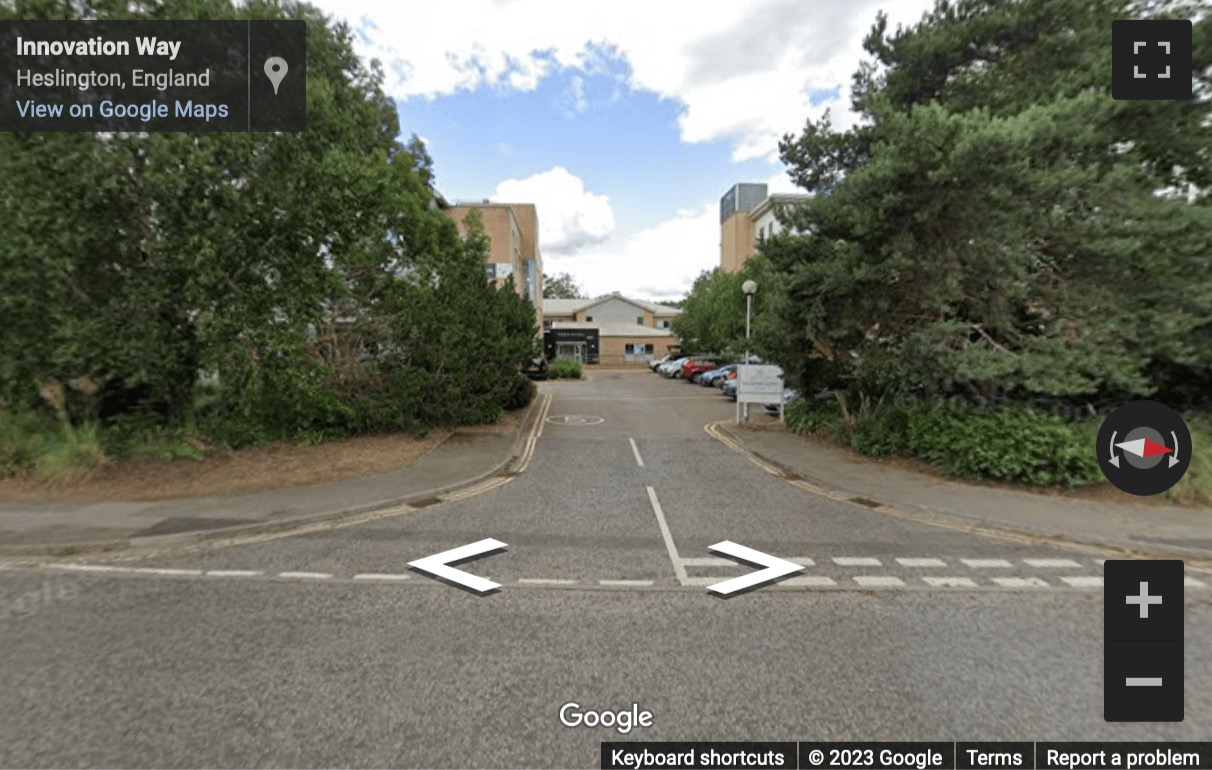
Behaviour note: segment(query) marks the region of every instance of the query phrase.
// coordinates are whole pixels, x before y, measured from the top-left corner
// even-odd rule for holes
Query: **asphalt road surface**
[[[7,569],[0,578],[0,765],[26,767],[595,767],[601,741],[988,740],[1212,740],[1211,590],[1186,590],[1186,721],[1172,724],[1109,724],[1102,720],[1102,559],[1095,553],[985,537],[888,516],[859,504],[822,498],[762,470],[708,434],[703,426],[733,413],[714,391],[635,372],[598,374],[594,383],[550,383],[553,398],[526,472],[483,492],[351,526],[140,562],[136,570]],[[806,566],[794,579],[724,600],[705,586],[753,570],[713,556],[707,547],[726,539]],[[406,562],[487,538],[507,543],[506,551],[459,566],[503,586],[483,598],[412,572]],[[564,726],[558,712],[567,702],[598,711],[640,708],[653,714],[651,727],[630,730]]]

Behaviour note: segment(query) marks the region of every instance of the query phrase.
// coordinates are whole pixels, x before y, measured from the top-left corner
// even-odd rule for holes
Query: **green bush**
[[[820,434],[849,445],[860,453],[875,456],[898,454],[920,457],[949,475],[968,478],[986,478],[1041,486],[1062,485],[1074,487],[1100,482],[1102,478],[1093,449],[1097,426],[1095,422],[1073,422],[1020,407],[983,410],[960,403],[882,403],[868,410],[844,412],[837,402],[812,403],[800,401],[787,409],[787,423],[796,432]]]
[[[548,374],[550,378],[557,379],[580,379],[582,375],[582,370],[580,362],[573,358],[557,358],[550,366]]]
[[[537,387],[526,375],[519,375],[515,382],[514,388],[507,397],[504,407],[507,410],[516,410],[524,408],[532,402],[537,394]]]

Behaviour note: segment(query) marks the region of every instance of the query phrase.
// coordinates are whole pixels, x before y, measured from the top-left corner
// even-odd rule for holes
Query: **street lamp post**
[[[747,367],[750,363],[750,343],[752,299],[757,290],[757,283],[752,280],[746,280],[742,285],[742,290],[746,297],[747,308],[746,313],[746,347],[745,358],[738,370],[738,378],[741,377],[741,367]],[[748,402],[744,402],[744,407],[742,407],[742,398],[738,390],[737,409],[737,424],[741,422],[743,410],[746,421],[748,417]],[[738,379],[738,386],[742,381]]]
[[[747,302],[746,325],[746,347],[745,364],[749,363],[750,354],[749,349],[750,340],[752,299],[757,290],[757,285],[755,281],[751,280],[746,280],[742,286],[742,290],[746,297]]]

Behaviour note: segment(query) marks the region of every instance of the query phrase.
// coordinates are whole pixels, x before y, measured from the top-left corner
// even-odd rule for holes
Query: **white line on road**
[[[837,584],[832,578],[824,576],[802,576],[787,579],[778,583],[777,585],[793,587],[814,586],[832,586]]]
[[[1041,578],[1029,577],[1025,578],[1019,577],[999,577],[992,578],[992,582],[1000,586],[1008,588],[1046,588],[1050,585]]]
[[[895,560],[904,567],[945,567],[946,565],[943,560],[936,558],[909,558],[896,558]]]
[[[333,576],[329,573],[312,572],[292,571],[278,573],[279,577],[288,578],[315,579],[327,579]]]
[[[977,586],[976,582],[969,578],[963,577],[925,576],[922,578],[927,584],[933,587],[975,588]]]
[[[410,579],[412,576],[408,574],[392,573],[361,573],[353,576],[355,580],[367,580],[396,581]]]
[[[881,566],[881,562],[878,558],[870,557],[834,557],[833,562],[839,566]]]
[[[115,572],[130,571],[131,568],[125,568],[116,566],[108,565],[76,564],[51,564],[50,568],[77,571],[106,572]]]
[[[1059,578],[1068,585],[1075,587],[1088,588],[1102,587],[1103,583],[1103,578],[1099,576],[1066,576]]]
[[[1028,565],[1039,568],[1076,568],[1081,567],[1079,563],[1071,559],[1057,558],[1024,558],[1023,561]]]
[[[207,576],[222,577],[249,577],[261,575],[264,572],[253,570],[209,570],[205,573]]]
[[[961,559],[962,562],[969,567],[976,568],[1008,568],[1012,566],[1010,562],[1004,559]]]
[[[598,581],[600,585],[609,586],[630,586],[634,587],[649,586],[653,585],[654,581],[650,580],[635,580],[619,579],[615,580],[607,579],[603,579]]]
[[[876,587],[881,586],[903,586],[904,582],[900,578],[891,576],[857,576],[853,578],[859,585]]]
[[[661,507],[653,486],[646,486],[647,492],[652,507],[658,520],[658,524],[678,581],[681,585],[687,585],[687,573],[679,556],[670,531],[664,517]]]
[[[574,579],[557,579],[535,578],[521,578],[516,581],[520,584],[539,584],[562,585],[574,584],[578,581]]]
[[[703,567],[722,566],[737,567],[738,565],[735,561],[718,557],[689,557],[681,559],[681,563],[687,567]]]
[[[629,437],[630,445],[637,463],[639,467],[644,467],[644,463],[641,456],[634,438]]]

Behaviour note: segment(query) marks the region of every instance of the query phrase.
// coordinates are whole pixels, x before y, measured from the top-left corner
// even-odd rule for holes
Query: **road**
[[[526,472],[483,492],[340,529],[277,537],[207,552],[160,556],[134,570],[10,569],[0,572],[0,766],[249,767],[595,767],[603,740],[1212,740],[1211,589],[1186,591],[1186,720],[1177,724],[1108,724],[1102,720],[1102,617],[1101,558],[1088,552],[985,537],[887,516],[862,505],[820,497],[762,470],[704,431],[705,424],[731,417],[733,407],[709,390],[632,372],[596,374],[593,382],[547,384],[552,399]],[[806,565],[797,579],[725,600],[704,586],[751,570],[713,557],[707,546],[729,540]],[[406,562],[487,537],[508,543],[507,551],[460,566],[503,585],[496,594],[479,597],[409,571]],[[642,708],[653,713],[653,726],[628,732],[561,725],[558,710],[569,701],[594,710]]]

